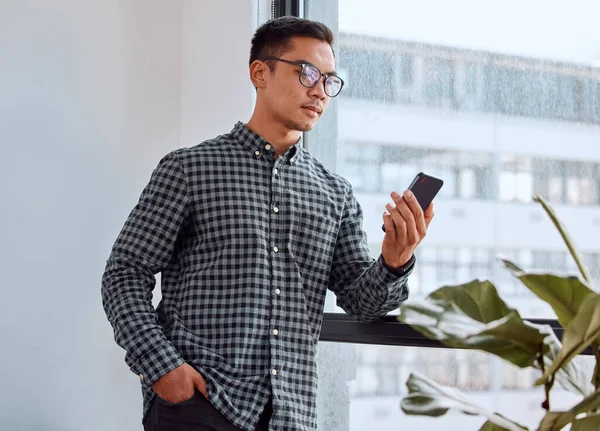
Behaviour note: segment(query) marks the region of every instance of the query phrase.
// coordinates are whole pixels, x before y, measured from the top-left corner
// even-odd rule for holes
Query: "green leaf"
[[[423,300],[406,302],[400,306],[401,313],[398,319],[408,324],[429,338],[436,339],[451,347],[478,349],[497,355],[521,368],[533,365],[540,347],[545,354],[549,349],[544,343],[547,334],[541,333],[536,326],[522,320],[518,312],[506,305],[498,295],[494,286],[488,281],[476,280],[463,285],[442,287]]]
[[[567,422],[561,425],[562,421],[561,417],[567,413],[565,412],[548,411],[542,419],[536,431],[552,431],[556,430],[557,431],[563,428],[563,427],[570,422]]]
[[[583,262],[583,259],[574,245],[574,243],[563,224],[558,218],[554,211],[548,202],[539,195],[535,195],[533,198],[536,202],[540,203],[555,226],[558,230],[565,243],[577,265],[584,280],[589,283],[593,282]]]
[[[443,415],[450,409],[454,409],[470,415],[480,415],[488,418],[488,421],[501,427],[499,430],[518,431],[523,431],[528,429],[478,405],[477,405],[461,392],[455,389],[442,386],[422,375],[415,373],[411,373],[406,383],[409,393],[401,402],[401,408],[406,414],[415,415],[439,416]]]
[[[600,407],[600,389],[586,397],[568,411],[564,412],[548,412],[541,422],[538,431],[558,431],[565,427],[568,424],[574,422],[577,416],[583,413],[587,413]]]
[[[584,302],[592,295],[598,295],[577,277],[573,276],[562,276],[549,273],[527,273],[515,264],[506,259],[500,258],[504,266],[530,290],[541,299],[548,303],[553,309],[557,316],[559,322],[565,329],[577,313]]]
[[[559,369],[571,361],[571,359],[582,352],[593,343],[597,343],[600,336],[600,295],[596,295],[591,299],[585,302],[575,317],[573,318],[563,334],[563,345],[552,364],[547,368],[541,378],[536,381],[537,386],[543,384],[553,374]]]
[[[594,392],[594,387],[587,377],[576,362],[570,361],[557,371],[555,375],[555,381],[568,391],[579,395],[588,396]],[[553,330],[548,325],[543,325],[539,331],[548,333],[545,343],[549,345],[549,350],[544,356],[544,367],[546,368],[552,365],[560,353],[562,346]],[[536,362],[536,368],[542,369]]]
[[[573,424],[570,431],[598,431],[600,428],[600,414],[593,414],[595,415],[590,415],[577,420]]]
[[[431,293],[428,297],[434,300],[440,300],[455,303],[460,310],[465,314],[475,320],[484,323],[488,323],[505,317],[513,311],[500,297],[494,285],[488,280],[474,280],[466,284],[455,286],[445,286]]]
[[[488,420],[482,426],[479,430],[480,431],[507,431],[507,428],[498,425]],[[526,429],[528,428],[524,428],[522,429]]]
[[[499,296],[493,284],[488,281],[476,280],[463,285],[441,287],[423,300],[406,302],[400,306],[401,314],[397,319],[410,325],[416,330],[429,338],[438,340],[449,347],[476,349],[492,353],[522,368],[529,366],[540,368],[537,358],[539,350],[543,352],[545,366],[550,366],[556,358],[561,347],[560,343],[548,325],[538,325],[522,320],[517,311],[509,307]],[[586,395],[592,391],[591,385],[587,382],[575,364],[571,364],[556,375],[557,381],[566,389],[579,394]]]
[[[486,421],[483,425],[479,430],[480,431],[506,431],[507,429],[503,427],[496,425],[489,421]]]

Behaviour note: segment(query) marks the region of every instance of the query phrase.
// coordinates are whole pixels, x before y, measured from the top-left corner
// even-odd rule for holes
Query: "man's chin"
[[[316,123],[306,123],[303,128],[298,131],[304,132],[307,132],[311,130],[312,130]]]
[[[315,126],[316,122],[294,122],[296,121],[288,123],[288,127],[292,130],[298,131],[301,132],[307,132],[311,130]]]

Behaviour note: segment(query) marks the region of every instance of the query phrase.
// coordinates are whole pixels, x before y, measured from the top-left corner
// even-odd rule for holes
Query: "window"
[[[534,169],[534,186],[535,192],[540,194],[553,203],[575,205],[596,205],[600,203],[599,197],[600,183],[600,163],[587,162],[581,161],[565,161],[549,159],[536,159],[533,161]]]
[[[438,247],[422,246],[417,252],[417,264],[414,269],[420,281],[418,289],[419,295],[428,293],[438,287],[445,285],[450,285],[464,283],[476,278],[480,278],[484,279],[489,278],[492,263],[491,254],[491,250],[479,248],[459,247]]]
[[[533,176],[531,170],[531,161],[528,157],[504,155],[501,159],[502,167],[500,175],[500,200],[511,202],[530,202],[532,198],[533,182]]]
[[[481,65],[472,61],[462,61],[457,66],[457,88],[454,90],[457,98],[457,108],[463,110],[481,110]]]
[[[590,214],[600,222],[600,151],[594,146],[600,133],[600,69],[592,67],[592,57],[582,61],[584,46],[593,46],[595,26],[588,20],[589,29],[568,23],[584,19],[584,14],[569,7],[536,9],[534,16],[521,7],[511,11],[536,27],[508,38],[504,27],[495,25],[507,5],[488,5],[485,11],[457,3],[444,9],[444,19],[432,21],[432,12],[419,3],[393,0],[338,0],[337,7],[320,8],[334,11],[331,22],[339,23],[339,63],[348,76],[347,88],[332,105],[339,117],[330,127],[339,134],[341,139],[314,144],[335,147],[338,173],[351,181],[365,210],[364,227],[378,235],[368,235],[373,256],[378,256],[381,249],[381,215],[389,192],[408,184],[419,170],[441,177],[445,183],[436,200],[436,223],[417,250],[417,263],[410,279],[410,300],[424,297],[442,285],[463,283],[476,278],[492,280],[508,303],[529,319],[554,317],[553,311],[514,278],[497,259],[500,253],[527,269],[575,273],[574,263],[561,244],[550,246],[536,227],[521,235],[516,226],[531,222],[531,213],[539,207],[531,198],[537,192],[558,207],[569,206],[559,214],[568,229]],[[357,365],[355,378],[350,377],[351,429],[381,429],[396,427],[431,429],[431,422],[401,415],[398,405],[408,371],[419,371],[439,381],[472,392],[479,402],[491,402],[491,395],[511,391],[511,399],[517,399],[523,423],[529,423],[539,394],[530,390],[536,377],[530,372],[507,367],[485,355],[452,350],[362,345],[356,348]],[[584,255],[594,279],[600,279],[600,246],[587,243]],[[583,9],[598,16],[597,3],[588,0]],[[477,38],[459,38],[456,28],[466,28],[465,34],[477,34]],[[477,429],[476,425],[456,422],[454,429]],[[562,38],[556,39],[556,28],[565,29]],[[469,229],[459,229],[459,223],[469,224]],[[552,223],[544,217],[534,223]],[[505,238],[504,232],[515,233],[513,238]],[[582,232],[575,230],[575,242]]]
[[[581,113],[578,103],[580,83],[573,69],[573,76],[547,72],[543,70],[530,70],[524,65],[519,69],[501,66],[492,64],[486,67],[486,81],[485,85],[486,97],[486,110],[493,112],[520,117],[528,117],[544,119],[596,122],[592,116]],[[534,64],[528,66],[534,68]]]
[[[452,60],[440,58],[427,58],[424,62],[424,77],[422,85],[422,98],[426,106],[433,107],[440,107],[452,109],[457,109],[457,103],[454,95],[455,85],[454,64]]]
[[[344,95],[348,97],[362,99],[386,101],[395,101],[394,58],[390,53],[380,51],[376,49],[375,40],[370,45],[370,49],[358,48],[350,47],[342,45],[340,50],[339,61],[340,67],[348,71],[347,87],[344,88]],[[350,67],[348,66],[361,64],[366,66],[360,67]]]
[[[355,191],[360,192],[378,192],[380,188],[380,174],[381,156],[382,146],[364,143],[353,143],[349,142],[345,147],[347,149],[339,161],[340,171],[346,173],[345,177],[352,183]]]
[[[401,54],[399,63],[400,75],[400,84],[403,89],[412,85],[414,81],[414,59],[413,55],[407,54]]]
[[[582,96],[581,98],[582,102],[580,106],[582,113],[581,120],[598,124],[600,121],[600,77],[594,79],[584,79],[582,85]]]
[[[446,183],[440,192],[439,198],[490,199],[493,195],[493,177],[491,171],[491,154],[470,154],[456,151],[440,150],[427,150],[405,146],[400,147],[381,144],[372,144],[347,142],[343,144],[346,149],[340,156],[339,167],[339,173],[351,181],[358,192],[388,193],[395,188],[408,186],[414,177],[416,172],[423,171],[442,177]]]

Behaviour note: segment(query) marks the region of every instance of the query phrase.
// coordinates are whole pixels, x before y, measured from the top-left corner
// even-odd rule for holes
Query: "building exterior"
[[[525,317],[554,318],[551,309],[535,297],[499,264],[497,255],[507,256],[524,268],[576,273],[575,265],[554,227],[532,195],[540,194],[552,204],[577,243],[596,282],[600,282],[600,94],[600,69],[595,67],[344,33],[339,38],[339,66],[347,84],[338,101],[338,146],[337,171],[351,181],[364,211],[364,223],[375,257],[382,246],[381,216],[392,190],[403,190],[420,170],[443,178],[446,183],[436,201],[436,217],[417,253],[418,262],[411,280],[411,298],[421,298],[442,285],[463,283],[476,278],[492,280],[503,298]],[[510,390],[519,399],[527,399],[536,378],[532,372],[507,365],[489,355],[460,351],[371,346],[358,346],[357,351],[357,377],[350,387],[355,403],[371,398],[402,395],[409,371],[419,371],[440,382],[485,396]],[[329,302],[329,311],[339,311]],[[380,410],[385,403],[372,404]]]

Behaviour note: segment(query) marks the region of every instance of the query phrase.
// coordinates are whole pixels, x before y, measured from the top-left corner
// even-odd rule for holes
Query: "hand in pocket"
[[[205,397],[207,396],[206,389],[206,382],[200,373],[188,364],[185,363],[166,374],[153,383],[152,387],[156,395],[170,403],[176,404],[191,399],[197,389]]]

